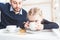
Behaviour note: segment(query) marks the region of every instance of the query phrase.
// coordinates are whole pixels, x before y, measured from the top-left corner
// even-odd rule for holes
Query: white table
[[[4,29],[0,30],[0,40],[60,40],[60,39],[54,32],[48,31],[43,31],[33,32],[21,34],[17,33],[6,33],[3,31],[2,30]]]

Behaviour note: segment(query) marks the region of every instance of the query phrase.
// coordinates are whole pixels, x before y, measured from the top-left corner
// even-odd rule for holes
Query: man
[[[24,22],[26,22],[27,18],[26,19],[27,13],[23,8],[22,10],[22,0],[10,0],[10,3],[5,3],[7,4],[0,3],[1,16],[1,18],[0,29],[5,28],[7,27],[5,26],[12,25],[16,25],[22,28],[24,28]]]

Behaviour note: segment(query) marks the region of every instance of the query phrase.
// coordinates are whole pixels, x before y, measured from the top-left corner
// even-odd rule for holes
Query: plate
[[[59,29],[52,29],[53,32],[59,37],[60,37],[60,33]]]
[[[0,33],[2,33],[6,31],[6,29],[0,29]]]

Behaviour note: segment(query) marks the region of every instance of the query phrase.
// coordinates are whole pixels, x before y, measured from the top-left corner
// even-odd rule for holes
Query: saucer
[[[0,33],[2,33],[6,31],[6,29],[0,29]]]

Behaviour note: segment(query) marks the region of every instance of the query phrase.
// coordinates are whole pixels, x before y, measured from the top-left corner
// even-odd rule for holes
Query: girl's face
[[[42,19],[40,15],[33,15],[35,16],[31,16],[29,19],[30,21],[35,22],[41,22]]]

